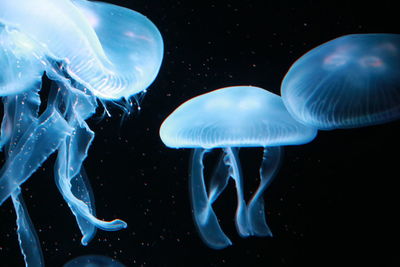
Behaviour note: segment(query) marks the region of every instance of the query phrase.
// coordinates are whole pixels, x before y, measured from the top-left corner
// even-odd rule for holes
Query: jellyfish
[[[299,121],[315,128],[327,130],[341,128],[353,128],[380,124],[396,120],[400,117],[400,34],[353,34],[340,37],[323,44],[313,49],[301,57],[293,64],[284,78],[281,87],[281,94],[285,105],[292,116]]]
[[[0,148],[4,151],[6,160],[0,171],[0,205],[11,196],[17,215],[17,229],[20,246],[27,266],[43,266],[44,264],[39,242],[22,197],[20,188],[51,154],[57,152],[54,174],[56,185],[75,217],[82,235],[81,243],[85,245],[92,239],[97,229],[112,231],[120,230],[127,226],[125,222],[119,219],[104,221],[97,218],[91,188],[85,171],[82,165],[94,136],[86,121],[94,114],[99,103],[110,101],[117,103],[126,103],[129,109],[131,97],[145,91],[154,80],[160,68],[163,55],[163,41],[158,29],[149,19],[137,12],[111,4],[81,0],[31,0],[5,0],[0,2],[0,93],[4,107],[4,114],[1,126]],[[41,101],[39,93],[43,74],[52,81],[46,107],[43,112],[39,112]]]
[[[160,137],[165,145],[172,148],[193,148],[190,175],[190,194],[194,220],[202,240],[210,247],[216,249],[221,249],[232,243],[222,230],[212,207],[214,203],[226,187],[230,177],[235,181],[238,202],[235,217],[236,228],[240,236],[245,237],[252,235],[261,236],[271,236],[272,234],[265,220],[263,193],[274,177],[279,167],[282,151],[281,146],[305,144],[315,138],[317,131],[294,120],[287,111],[280,97],[261,88],[249,86],[234,86],[220,89],[198,96],[184,103],[165,119],[160,128]],[[260,185],[247,205],[244,198],[242,176],[238,153],[239,147],[264,147],[264,152],[260,170]],[[223,152],[220,162],[216,166],[207,190],[203,172],[203,159],[206,153],[215,148],[221,148]]]
[[[84,255],[71,260],[66,263],[63,267],[125,267],[125,265],[114,259],[105,256],[97,255]]]

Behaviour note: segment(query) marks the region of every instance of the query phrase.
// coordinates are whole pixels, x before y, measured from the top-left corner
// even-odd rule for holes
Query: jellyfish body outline
[[[282,156],[282,146],[306,143],[314,139],[317,133],[316,129],[301,124],[293,119],[287,111],[280,97],[261,88],[249,86],[234,86],[216,90],[193,98],[184,103],[168,116],[160,127],[160,136],[165,145],[172,148],[193,148],[190,170],[189,188],[194,220],[200,236],[206,245],[215,249],[221,249],[232,244],[221,228],[212,206],[227,185],[230,177],[235,181],[238,202],[235,217],[236,228],[240,236],[245,237],[252,235],[265,236],[271,236],[272,234],[265,220],[265,213],[262,195],[275,176],[279,168]],[[238,153],[239,147],[264,147],[263,161],[260,170],[260,183],[257,190],[247,205],[244,199],[242,175]],[[204,181],[203,166],[204,155],[209,151],[216,148],[222,148],[223,152],[211,178],[208,190]]]
[[[286,107],[292,116],[302,123],[323,130],[329,130],[341,128],[354,128],[380,124],[396,120],[400,117],[400,34],[375,33],[373,34],[350,34],[329,41],[311,50],[302,56],[290,67],[281,84],[281,95]]]
[[[95,112],[99,101],[126,99],[144,90],[153,82],[160,68],[163,51],[163,43],[160,33],[151,21],[135,11],[109,4],[98,2],[61,0],[57,1],[39,0],[28,1],[1,1],[0,6],[0,66],[9,72],[0,73],[0,95],[3,99],[4,113],[1,129],[0,147],[6,153],[6,161],[0,171],[0,204],[11,196],[17,215],[17,231],[20,245],[26,266],[44,266],[40,244],[22,198],[20,187],[53,152],[58,152],[54,172],[57,187],[74,215],[82,235],[81,244],[86,245],[93,237],[97,228],[110,231],[114,231],[125,228],[127,224],[121,220],[104,221],[96,218],[93,193],[82,165],[94,136],[86,122]],[[39,115],[41,79],[44,72],[52,81],[46,109]],[[121,62],[122,56],[117,57],[112,53],[121,49],[116,43],[122,40],[125,46],[122,53],[126,53],[124,67],[131,66],[125,72],[118,66]],[[124,30],[141,33],[140,38],[136,35],[122,37]],[[144,57],[137,56],[134,61],[129,54],[142,55],[134,49],[142,49],[147,48],[143,53]],[[97,18],[99,25],[91,25],[89,14]],[[150,59],[150,63],[139,64],[141,60]],[[113,34],[106,33],[113,27]],[[144,71],[142,76],[136,74]]]

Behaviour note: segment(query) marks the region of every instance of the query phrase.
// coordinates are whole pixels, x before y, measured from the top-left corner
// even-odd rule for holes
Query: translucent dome
[[[27,1],[23,0],[15,0],[11,1],[0,1],[0,23],[28,35],[34,41],[30,44],[44,51],[43,61],[48,57],[57,60],[60,64],[59,68],[91,91],[97,96],[104,99],[118,99],[122,97],[126,98],[147,88],[154,79],[160,68],[163,52],[163,44],[161,36],[158,30],[150,20],[135,11],[109,4],[98,2],[91,2],[84,0],[77,0],[73,1],[63,0],[54,1],[44,0]]]
[[[379,124],[398,119],[400,115],[400,34],[354,34],[338,38],[321,45],[305,54],[295,62],[286,75],[282,83],[281,90],[282,99],[291,115],[301,122],[322,129],[349,128]]]
[[[198,147],[205,148],[228,147],[259,147],[302,144],[310,141],[316,136],[316,130],[301,124],[292,118],[286,109],[280,97],[261,88],[249,86],[235,86],[220,89],[195,97],[179,106],[163,123],[160,129],[160,137],[167,146],[178,148],[194,148]]]

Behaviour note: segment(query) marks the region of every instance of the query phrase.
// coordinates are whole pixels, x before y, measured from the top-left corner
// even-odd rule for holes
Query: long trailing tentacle
[[[217,165],[216,165],[211,178],[210,181],[208,193],[209,199],[211,205],[217,200],[220,195],[225,189],[228,184],[230,176],[229,166],[226,165],[224,161],[225,155],[225,153],[222,153],[219,158]]]
[[[117,219],[112,221],[103,221],[98,219],[93,215],[92,208],[83,201],[75,196],[72,190],[71,180],[76,177],[69,177],[68,172],[68,168],[70,165],[67,161],[68,159],[66,146],[64,143],[60,148],[58,154],[56,165],[56,169],[55,174],[57,178],[57,182],[59,189],[65,200],[68,204],[75,216],[77,216],[77,219],[83,219],[89,222],[98,228],[109,231],[114,231],[119,230],[126,227],[126,223],[122,221]],[[84,236],[82,240],[82,244],[86,244],[91,235],[90,232],[83,231]],[[85,229],[84,225],[80,225],[81,229]]]
[[[57,150],[63,140],[72,133],[72,129],[58,111],[51,105],[49,105],[43,114],[38,119],[33,121],[23,134],[13,149],[8,152],[8,158],[0,172],[0,205],[24,182],[28,179],[55,150]]]
[[[247,211],[247,207],[246,203],[244,199],[243,186],[242,176],[239,158],[238,157],[238,148],[224,147],[225,155],[224,162],[229,167],[230,173],[230,177],[232,177],[235,182],[236,186],[237,196],[237,201],[238,203],[236,213],[236,219],[235,219],[237,231],[242,237],[246,237],[251,235],[251,228],[249,225],[249,223]]]
[[[18,95],[8,96],[3,99],[4,107],[4,117],[2,122],[1,139],[1,146],[5,148],[6,152],[6,159],[8,159],[10,151],[13,151],[19,142],[25,131],[29,128],[31,124],[36,122],[40,103],[40,99],[37,88],[40,88],[40,82],[38,85],[34,85],[32,89]],[[22,254],[23,254],[26,266],[31,267],[39,267],[44,266],[44,262],[39,240],[30,218],[19,187],[11,194],[12,201],[16,212],[17,233]]]
[[[207,150],[201,149],[195,149],[192,156],[190,175],[189,188],[194,220],[201,237],[207,245],[215,249],[222,249],[232,244],[229,238],[225,235],[220,226],[217,218],[213,210],[205,187],[203,171],[204,167],[203,162],[203,157]]]
[[[40,97],[38,93],[38,88],[42,87],[40,82],[37,84],[32,85],[32,89],[23,93],[17,95],[9,96],[3,98],[4,112],[1,128],[0,151],[5,147],[7,147],[7,149],[12,151],[15,147],[19,140],[25,132],[28,127],[33,123],[37,121],[39,107],[40,105]]]
[[[74,126],[75,123],[68,122],[74,129],[70,137],[66,138],[62,144],[59,150],[54,172],[56,185],[67,202],[72,212],[76,218],[79,228],[83,236],[81,240],[82,245],[86,245],[94,236],[96,231],[96,227],[86,219],[80,215],[75,206],[70,204],[67,197],[65,196],[64,191],[69,189],[72,195],[83,201],[88,207],[90,213],[95,216],[94,198],[91,187],[83,167],[81,167],[82,163],[86,156],[88,148],[94,138],[94,133],[87,127],[79,128]],[[71,109],[73,113],[77,104],[71,105],[74,100],[70,98],[70,93],[66,90],[62,90],[55,82],[51,85],[53,91],[57,90],[62,96],[61,101],[63,109],[62,112],[65,119],[76,121],[76,116],[71,116]],[[84,106],[89,117],[95,110],[95,102],[93,101]],[[62,179],[70,178],[70,184]],[[68,169],[69,162],[74,162]],[[66,182],[67,186],[64,185]]]
[[[88,178],[85,170],[82,165],[80,172],[75,176],[71,180],[71,191],[76,197],[84,202],[88,206],[90,211],[93,216],[96,216],[95,203],[93,192]],[[87,245],[89,241],[93,238],[96,233],[97,227],[89,221],[77,213],[75,213],[72,211],[75,216],[80,230],[82,234],[81,244]]]
[[[22,252],[25,259],[26,266],[44,267],[44,263],[39,241],[29,216],[21,194],[20,187],[41,165],[54,151],[59,150],[55,173],[57,185],[76,218],[80,229],[83,235],[82,244],[86,245],[93,237],[97,228],[112,231],[127,227],[126,223],[118,219],[109,222],[100,220],[95,217],[94,199],[91,188],[82,165],[94,135],[84,120],[90,117],[96,110],[96,99],[89,92],[72,87],[69,80],[57,75],[57,70],[49,68],[50,77],[68,88],[51,88],[46,109],[39,117],[40,97],[38,93],[40,83],[36,88],[16,95],[4,97],[4,115],[1,127],[0,150],[6,149],[6,161],[0,171],[0,206],[10,195],[17,214],[17,231]]]
[[[21,193],[19,188],[12,193],[12,201],[16,212],[17,218],[17,230],[19,242],[22,253],[24,257],[26,267],[40,267],[44,266],[44,261],[39,239],[30,218]]]
[[[272,236],[272,233],[266,222],[264,205],[263,192],[266,190],[273,180],[280,166],[283,152],[283,147],[266,147],[264,149],[263,158],[260,170],[260,182],[259,186],[257,190],[250,201],[248,207],[249,220],[252,230],[253,234],[259,236]]]
[[[68,82],[57,83],[63,99],[63,114],[69,125],[73,130],[71,135],[65,139],[59,149],[55,169],[55,177],[57,186],[71,210],[76,217],[78,225],[83,235],[81,242],[84,246],[91,240],[95,233],[96,227],[108,231],[115,231],[127,227],[126,223],[118,219],[110,221],[99,220],[95,216],[94,200],[89,183],[85,178],[84,170],[82,166],[84,159],[86,158],[89,147],[94,137],[94,133],[90,129],[85,120],[95,112],[96,106],[96,100],[94,96],[72,87]]]

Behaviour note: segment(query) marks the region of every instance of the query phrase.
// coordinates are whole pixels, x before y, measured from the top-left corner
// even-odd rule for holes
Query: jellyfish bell
[[[127,98],[144,90],[153,82],[160,69],[163,55],[163,40],[156,26],[147,18],[141,14],[132,10],[107,3],[86,1],[87,0],[73,0],[73,3],[90,23],[98,37],[108,59],[113,64],[108,75],[103,75],[103,81],[97,77],[93,77],[92,87],[95,91],[95,94],[106,99],[117,99],[122,97]],[[107,83],[103,84],[105,80]]]
[[[221,229],[216,216],[212,208],[213,203],[225,188],[230,177],[236,182],[238,205],[236,212],[236,227],[240,235],[244,237],[251,235],[268,236],[272,234],[266,223],[262,194],[271,182],[278,169],[282,152],[281,146],[303,144],[308,142],[315,138],[317,131],[294,120],[287,111],[280,97],[261,88],[249,86],[234,86],[213,91],[191,99],[180,106],[169,116],[165,120],[160,128],[160,137],[166,146],[174,148],[194,148],[190,177],[191,201],[193,209],[193,216],[201,237],[208,246],[218,249],[228,246],[231,242]],[[260,172],[261,179],[259,187],[247,206],[244,199],[242,180],[238,152],[238,147],[264,147],[264,154]],[[215,148],[222,148],[224,153],[211,179],[209,190],[206,189],[203,173],[203,158],[206,152]]]
[[[4,24],[27,35],[33,40],[45,51],[46,55],[58,60],[68,59],[74,55],[80,56],[73,56],[75,64],[82,57],[106,57],[100,43],[93,30],[83,16],[69,0],[59,0],[55,1],[47,0],[37,0],[31,1],[17,0],[15,1],[2,1],[0,5],[0,23]]]
[[[374,125],[396,120],[400,117],[400,34],[353,34],[340,37],[323,44],[311,50],[297,60],[291,67],[282,82],[281,89],[282,98],[288,110],[293,117],[306,125],[327,130],[339,128],[350,128]]]
[[[131,10],[110,4],[83,0],[59,0],[55,1],[45,0],[26,1],[22,0],[2,1],[0,5],[0,23],[12,26],[16,29],[28,35],[39,44],[45,52],[44,60],[48,57],[60,63],[59,68],[98,97],[107,100],[116,100],[122,98],[127,98],[144,90],[153,82],[159,70],[163,54],[163,43],[162,38],[157,28],[151,21],[141,14]],[[58,72],[50,72],[54,76]]]
[[[192,98],[181,105],[165,119],[160,128],[160,137],[164,144],[173,148],[219,148],[232,146],[251,147],[275,146],[295,144],[299,142],[307,143],[315,137],[316,131],[309,127],[297,123],[286,110],[280,97],[261,88],[250,86],[233,86],[220,89]]]

